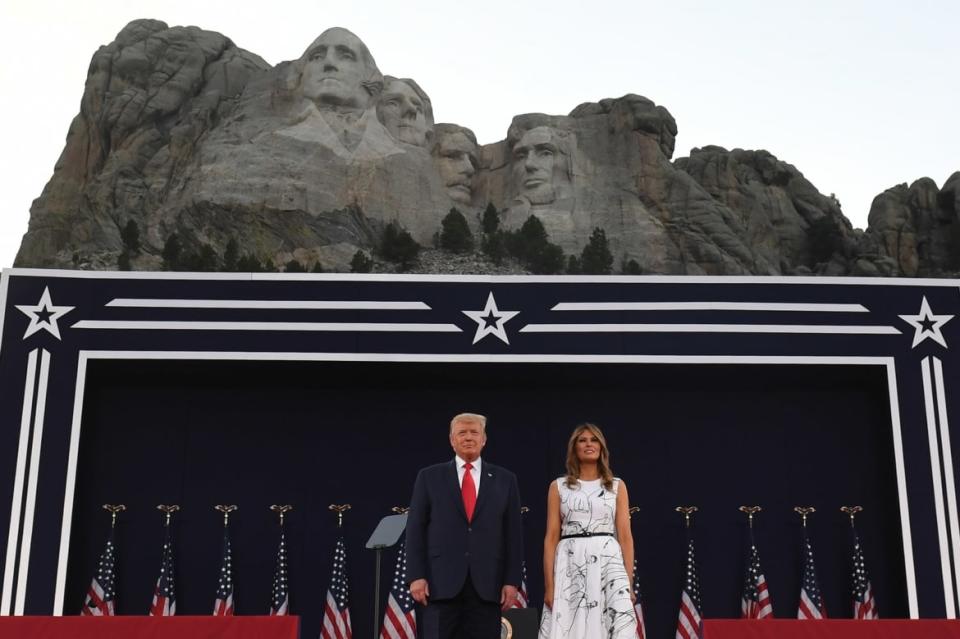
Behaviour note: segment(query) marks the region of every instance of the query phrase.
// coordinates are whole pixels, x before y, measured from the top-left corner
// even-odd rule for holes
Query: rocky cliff
[[[357,249],[374,250],[387,224],[396,223],[422,245],[431,245],[451,207],[460,210],[475,233],[480,231],[482,211],[491,204],[499,211],[502,229],[516,230],[533,215],[566,255],[579,255],[597,227],[604,230],[617,266],[635,261],[635,272],[671,274],[795,274],[945,276],[960,272],[960,175],[954,173],[940,190],[930,178],[889,189],[874,200],[867,231],[854,230],[833,198],[820,193],[796,168],[763,151],[705,147],[673,160],[677,124],[666,108],[636,94],[579,105],[567,115],[526,114],[515,116],[502,141],[480,147],[469,127],[434,122],[430,97],[413,79],[383,74],[365,43],[344,28],[327,29],[296,60],[272,67],[218,33],[139,19],[94,54],[80,107],[50,181],[31,209],[30,225],[16,260],[17,266],[105,269],[160,269],[169,266],[172,236],[181,250],[207,255],[202,268],[236,268],[238,253],[281,266],[294,259],[303,266],[346,271]]]

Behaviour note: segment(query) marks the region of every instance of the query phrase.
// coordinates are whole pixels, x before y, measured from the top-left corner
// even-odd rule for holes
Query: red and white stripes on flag
[[[645,628],[645,622],[642,605],[638,595],[637,601],[634,607],[637,619],[637,635],[638,639],[646,639]]]
[[[803,568],[800,598],[797,619],[825,619],[827,615],[816,574],[812,548],[805,529],[803,536],[804,551]]]
[[[693,539],[691,536],[688,541],[688,546],[685,577],[676,631],[675,639],[702,639],[702,629],[700,583],[696,564]]]
[[[677,627],[676,634],[676,639],[700,639],[701,635],[700,630],[702,626],[702,619],[698,607],[685,590],[682,595]]]
[[[525,560],[522,563],[522,575],[520,587],[516,598],[510,607],[520,609],[524,609],[529,607],[529,595],[527,585],[527,568]]]
[[[81,615],[98,616],[115,616],[116,578],[115,570],[116,564],[116,555],[114,543],[114,530],[112,526],[109,536],[99,560],[97,571],[90,584],[81,610]]]
[[[322,627],[321,634],[322,639],[352,639],[352,629],[349,608],[338,610],[337,601],[328,589],[326,597]]]
[[[96,616],[112,616],[116,614],[113,600],[105,601],[105,594],[95,577],[88,590],[86,598],[81,611],[81,615]]]
[[[633,584],[633,590],[636,600],[634,607],[637,621],[637,635],[638,639],[646,639],[645,620],[643,611],[641,591],[639,585],[637,563],[637,559],[634,557],[632,582]]]
[[[759,554],[756,546],[753,542],[751,533],[751,547],[745,574],[744,588],[741,600],[741,619],[761,619],[773,617],[773,609],[768,587],[766,580],[760,565]]]
[[[866,568],[861,544],[855,529],[853,533],[854,538],[852,564],[852,583],[854,619],[863,620],[871,620],[879,618],[878,610]]]
[[[868,582],[867,588],[864,594],[866,601],[862,602],[858,600],[854,600],[854,619],[863,620],[874,620],[879,618],[872,592],[872,588]]]
[[[326,595],[321,633],[321,639],[352,639],[352,631],[349,606],[349,589],[346,568],[346,559],[344,539],[340,537],[337,542],[335,549],[333,567],[329,586]]]
[[[409,591],[407,584],[406,552],[404,547],[400,546],[398,550],[397,561],[393,582],[388,599],[380,634],[380,639],[417,639],[416,626],[415,603]]]

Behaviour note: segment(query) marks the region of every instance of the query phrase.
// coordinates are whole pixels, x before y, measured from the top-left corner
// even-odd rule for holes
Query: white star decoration
[[[477,311],[461,311],[478,324],[477,330],[472,343],[476,344],[487,335],[492,334],[505,343],[510,344],[503,324],[518,314],[518,311],[503,311],[498,309],[493,293],[490,292],[484,309]]]
[[[60,341],[61,337],[57,321],[61,317],[76,307],[70,306],[54,306],[51,301],[49,288],[46,286],[37,305],[16,305],[16,308],[29,317],[30,322],[24,334],[24,340],[40,330],[46,330]]]
[[[926,339],[930,338],[947,349],[947,343],[941,332],[942,327],[954,317],[954,315],[934,315],[924,295],[919,313],[915,315],[898,315],[901,319],[915,328],[915,332],[911,348],[914,348]]]

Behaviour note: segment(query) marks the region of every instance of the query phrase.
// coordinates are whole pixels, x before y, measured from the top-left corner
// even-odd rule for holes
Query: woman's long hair
[[[613,476],[609,461],[609,452],[605,438],[599,427],[590,423],[584,423],[577,426],[569,439],[566,464],[567,474],[565,480],[566,485],[571,488],[577,485],[577,481],[580,477],[580,464],[576,449],[577,440],[583,433],[589,431],[599,440],[600,454],[597,465],[599,474],[605,489],[612,490],[613,486]]]

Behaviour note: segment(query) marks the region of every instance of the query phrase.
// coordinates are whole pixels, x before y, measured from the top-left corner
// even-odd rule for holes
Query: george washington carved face
[[[360,39],[348,30],[340,28],[331,28],[322,33],[309,47],[302,58],[303,66],[300,83],[302,95],[321,107],[365,110],[371,106],[374,96],[378,94],[382,85],[382,77],[369,51]]]

